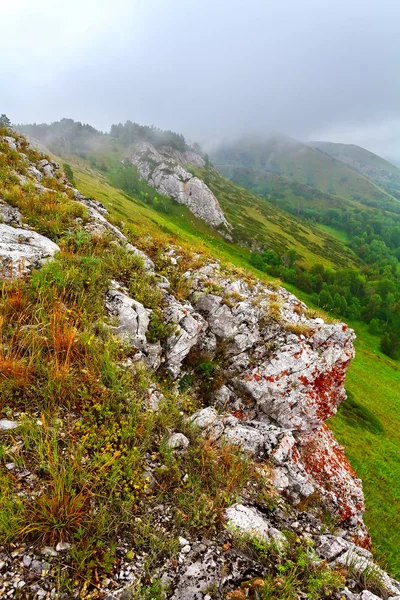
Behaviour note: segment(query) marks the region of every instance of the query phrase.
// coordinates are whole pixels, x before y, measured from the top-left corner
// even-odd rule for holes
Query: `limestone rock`
[[[180,433],[174,433],[168,439],[166,444],[168,448],[175,449],[183,449],[188,447],[189,445],[189,441],[188,439],[184,434]]]
[[[192,153],[183,154],[165,147],[161,152],[149,143],[144,142],[137,145],[134,151],[127,160],[138,168],[140,176],[161,193],[171,197],[178,202],[187,206],[194,215],[202,219],[212,226],[217,227],[221,226],[228,227],[228,224],[219,205],[218,201],[206,184],[200,179],[194,176],[182,166],[191,163],[204,164],[203,159]]]
[[[257,509],[246,506],[242,504],[236,504],[226,509],[225,513],[227,522],[229,526],[243,534],[247,534],[255,536],[265,540],[270,540],[269,531],[269,525],[267,521]]]
[[[121,339],[130,343],[138,349],[141,350],[145,348],[147,344],[146,333],[149,323],[150,310],[145,309],[143,305],[117,289],[110,289],[106,296],[106,307],[111,315],[117,317],[117,324],[115,331]]]
[[[35,232],[19,228],[15,228],[5,224],[0,224],[0,259],[1,277],[19,277],[44,264],[45,261],[51,259],[59,249],[58,245],[53,242],[49,239]]]
[[[182,361],[185,359],[191,348],[197,344],[201,332],[205,326],[205,322],[201,315],[194,311],[190,304],[183,304],[177,301],[172,297],[168,295],[167,300],[169,306],[163,310],[163,316],[167,323],[173,323],[175,326],[175,332],[168,337],[166,344],[166,359],[167,367],[172,377],[176,378],[180,373]]]
[[[0,422],[0,432],[4,431],[8,431],[14,429],[18,427],[18,424],[14,421],[6,419],[1,419]]]
[[[145,253],[134,246],[132,244],[128,243],[125,247],[128,251],[134,254],[142,259],[144,264],[145,269],[147,272],[154,273],[155,269],[155,266],[153,262]]]
[[[11,136],[5,136],[2,138],[8,145],[10,150],[16,151],[17,149],[16,140]]]
[[[6,225],[22,226],[22,215],[18,209],[0,201],[0,221]]]

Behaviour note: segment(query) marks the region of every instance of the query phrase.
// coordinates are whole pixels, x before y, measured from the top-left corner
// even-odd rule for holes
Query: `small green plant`
[[[162,315],[160,311],[154,310],[151,314],[148,329],[146,333],[146,337],[149,343],[155,343],[159,340],[162,344],[167,340],[169,336],[174,334],[176,330],[176,327],[174,323],[167,323],[163,320]]]

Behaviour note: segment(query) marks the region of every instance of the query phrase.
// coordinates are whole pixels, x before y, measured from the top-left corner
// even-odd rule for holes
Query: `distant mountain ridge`
[[[318,141],[311,141],[308,145],[337,160],[358,172],[366,176],[379,185],[384,187],[388,192],[400,198],[400,168],[396,166],[387,160],[357,145]]]
[[[238,183],[238,174],[237,169],[244,169],[248,171],[248,179],[252,186],[251,190],[263,194],[263,184],[272,176],[278,176],[283,177],[287,180],[311,187],[328,194],[364,204],[383,208],[390,210],[392,203],[398,204],[398,199],[360,170],[356,170],[337,158],[312,146],[283,135],[275,134],[263,140],[244,138],[236,142],[224,145],[211,153],[210,158],[221,172]],[[382,159],[382,163],[387,162]],[[245,185],[242,180],[241,185]]]

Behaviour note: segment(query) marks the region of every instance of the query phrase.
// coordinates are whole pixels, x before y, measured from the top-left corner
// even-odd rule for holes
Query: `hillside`
[[[334,418],[333,425],[341,442],[350,448],[350,455],[354,466],[363,476],[367,500],[366,520],[371,530],[376,550],[388,561],[397,574],[399,567],[396,547],[400,544],[400,523],[398,519],[400,507],[396,481],[400,473],[397,449],[400,445],[398,418],[399,413],[398,398],[393,391],[400,383],[399,366],[379,352],[379,340],[367,333],[367,328],[358,323],[353,323],[358,338],[356,358],[350,367],[347,388],[356,400],[347,409]],[[187,211],[183,216],[182,205],[167,213],[142,200],[140,194],[129,196],[108,185],[104,173],[96,172],[82,161],[75,160],[72,164],[78,185],[85,194],[93,195],[103,201],[114,216],[128,223],[135,235],[135,242],[146,250],[146,233],[159,237],[161,232],[164,245],[172,239],[189,248],[194,246],[204,253],[209,253],[220,260],[232,262],[250,272],[249,255],[245,248],[240,248],[220,238]],[[379,421],[385,430],[369,430],[375,414],[379,414]],[[219,198],[222,206],[224,202],[210,178],[208,182]],[[382,528],[382,519],[387,520],[387,527]],[[312,303],[311,296],[305,296],[307,303]],[[368,461],[362,460],[367,452],[370,457]],[[253,270],[259,278],[264,274]],[[235,185],[228,189],[239,190]],[[300,293],[296,288],[290,288],[295,292]],[[375,486],[378,479],[381,486]],[[215,171],[210,167],[211,174]]]
[[[347,166],[368,177],[378,185],[397,197],[399,197],[400,191],[400,169],[391,163],[377,155],[363,148],[356,145],[317,141],[313,141],[308,144],[323,153],[334,158]]]
[[[282,596],[318,598],[347,593],[346,584],[358,600],[373,592],[383,599],[400,593],[400,585],[372,561],[369,536],[362,519],[364,504],[361,484],[325,422],[345,398],[343,383],[353,354],[354,331],[341,323],[325,322],[279,285],[270,285],[205,253],[182,232],[183,245],[160,236],[138,236],[132,201],[105,187],[102,193],[133,216],[126,225],[113,219],[104,205],[74,188],[55,162],[31,149],[21,137],[4,128],[0,142],[0,254],[3,267],[1,307],[0,532],[0,592],[6,597],[33,598],[106,597],[160,600],[230,599],[263,596],[276,600]],[[281,582],[285,572],[295,572],[296,578]]]
[[[339,413],[337,431],[341,442],[350,446],[353,465],[363,476],[368,501],[366,519],[371,531],[375,547],[380,556],[385,556],[394,573],[398,572],[399,564],[396,549],[400,542],[400,529],[397,516],[399,499],[396,493],[396,475],[399,471],[396,449],[400,444],[397,433],[398,412],[397,397],[390,392],[399,384],[399,372],[396,364],[378,351],[379,341],[356,321],[354,325],[359,339],[356,358],[350,369],[350,391],[355,399],[342,418]],[[159,254],[151,240],[157,239],[158,247],[179,243],[186,253],[191,254],[194,248],[208,257],[235,264],[264,279],[264,273],[251,267],[254,255],[248,247],[229,242],[220,233],[192,214],[188,208],[161,195],[138,179],[133,169],[122,165],[114,158],[116,154],[122,159],[130,150],[120,147],[117,153],[112,149],[117,142],[109,139],[105,147],[96,149],[84,159],[72,156],[62,157],[70,164],[76,183],[84,194],[104,202],[116,223],[123,221],[131,233],[133,242],[144,251],[151,251],[153,258]],[[250,229],[242,228],[244,233],[241,242],[249,244],[257,233],[257,220],[265,219],[265,233],[272,241],[267,246],[273,248],[283,257],[291,248],[304,253],[303,259],[309,273],[312,267],[322,263],[331,268],[337,265],[328,253],[320,258],[321,248],[318,225],[304,222],[277,209],[272,203],[268,203],[266,213],[267,218],[263,217],[263,200],[232,184],[220,176],[212,165],[201,167],[190,167],[193,174],[204,179],[217,198],[228,220],[240,231],[241,216],[248,212],[253,218]],[[365,412],[368,426],[371,415],[378,414],[385,433],[364,433],[362,427],[355,429],[354,423]],[[336,288],[342,296],[350,293],[343,286],[349,279],[359,286],[361,280],[357,271],[343,272]],[[336,242],[342,258],[346,260],[347,249],[342,239]],[[299,266],[293,268],[288,264],[283,271],[292,279]],[[365,387],[365,377],[382,371],[386,376],[374,377]],[[307,296],[307,303],[319,303],[318,298]],[[312,248],[310,232],[314,232],[316,244]],[[299,271],[302,279],[297,279],[300,286],[305,282],[304,273]],[[387,528],[382,527],[383,514],[388,520]],[[371,459],[364,462],[363,458],[368,452]],[[185,285],[177,279],[178,290]],[[257,210],[251,213],[252,202]],[[334,236],[341,232],[332,229]],[[350,254],[352,265],[355,256]],[[375,486],[378,479],[381,486]]]
[[[393,203],[400,209],[398,201],[368,178],[360,174],[334,158],[317,150],[311,146],[285,136],[277,135],[261,141],[253,140],[240,140],[234,143],[224,145],[212,152],[210,158],[218,169],[227,176],[237,178],[236,169],[245,169],[248,183],[245,187],[256,185],[256,191],[261,194],[268,193],[268,185],[264,191],[263,184],[268,182],[267,176],[282,176],[290,180],[316,189],[324,193],[371,206],[382,207],[388,207]],[[245,175],[241,174],[242,180]]]

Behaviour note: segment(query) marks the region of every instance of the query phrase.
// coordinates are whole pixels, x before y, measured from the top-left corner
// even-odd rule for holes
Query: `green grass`
[[[384,186],[390,193],[394,193],[397,198],[400,187],[400,169],[381,157],[367,150],[356,145],[326,142],[312,142],[309,144],[313,147],[345,164],[356,171],[369,177],[379,185]]]
[[[338,439],[345,447],[348,458],[363,481],[367,507],[365,519],[371,533],[376,553],[386,563],[393,576],[400,577],[400,558],[397,551],[400,546],[400,474],[400,396],[398,392],[400,381],[400,369],[398,364],[379,352],[379,340],[369,334],[366,327],[359,323],[349,323],[357,332],[356,357],[348,370],[347,387],[352,396],[352,401],[344,405],[330,423]],[[172,214],[164,215],[122,193],[108,184],[100,174],[88,171],[84,163],[74,161],[73,168],[77,183],[82,192],[103,201],[115,219],[124,220],[139,238],[151,234],[167,242],[174,241],[192,250],[196,249],[223,261],[230,262],[255,274],[261,279],[270,280],[266,275],[251,268],[248,263],[249,251],[228,243],[188,213],[185,208],[180,206]],[[312,307],[310,297],[289,285],[285,286]],[[309,262],[317,260],[317,254],[308,253]],[[220,203],[228,202],[228,197]],[[338,235],[333,230],[330,235]]]
[[[319,224],[318,227],[323,231],[328,233],[339,240],[345,244],[349,243],[349,237],[347,233],[339,230],[327,225]]]

